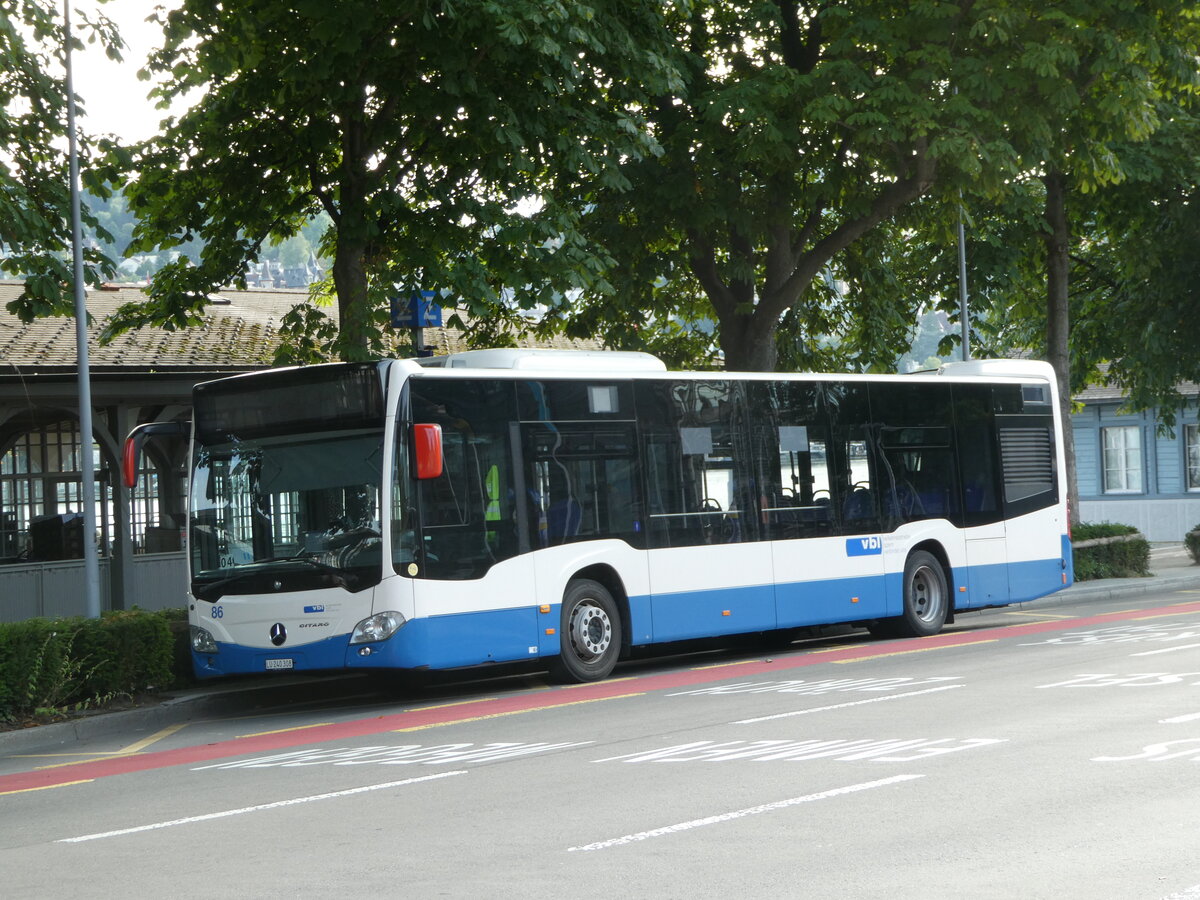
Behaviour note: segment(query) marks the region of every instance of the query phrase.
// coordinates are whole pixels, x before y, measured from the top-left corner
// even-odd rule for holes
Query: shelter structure
[[[88,292],[89,347],[93,408],[93,434],[82,452],[92,452],[96,477],[96,534],[82,534],[82,484],[75,327],[73,318],[52,318],[23,323],[5,308],[24,288],[19,282],[0,282],[0,622],[42,615],[83,614],[83,541],[95,540],[100,558],[102,609],[182,607],[185,597],[183,544],[187,450],[184,440],[148,442],[138,485],[126,490],[119,475],[123,436],[142,422],[190,419],[192,386],[206,380],[269,367],[279,342],[282,317],[308,297],[305,290],[229,290],[211,299],[199,326],[176,330],[140,329],[100,347],[97,338],[105,319],[123,304],[145,298],[143,286],[115,285]],[[468,349],[466,331],[447,326],[425,329],[424,344],[439,355]],[[537,345],[598,349],[596,342],[559,339]],[[326,312],[336,320],[336,307]]]

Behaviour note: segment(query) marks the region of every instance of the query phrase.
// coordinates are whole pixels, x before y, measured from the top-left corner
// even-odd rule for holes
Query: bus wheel
[[[609,675],[616,663],[621,649],[621,621],[616,605],[609,591],[598,582],[588,579],[578,579],[571,582],[564,593],[559,629],[561,649],[559,657],[551,663],[552,675],[559,680],[569,682],[585,682],[599,680]]]
[[[944,571],[936,558],[926,551],[915,551],[907,560],[904,573],[904,589],[903,612],[896,622],[901,633],[908,636],[921,637],[937,634],[943,626],[948,615],[949,593]]]

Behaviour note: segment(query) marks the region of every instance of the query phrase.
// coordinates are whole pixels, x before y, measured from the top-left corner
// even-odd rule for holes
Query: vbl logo
[[[846,539],[846,551],[848,556],[882,555],[883,546],[882,539],[876,535],[871,537],[855,538]]]

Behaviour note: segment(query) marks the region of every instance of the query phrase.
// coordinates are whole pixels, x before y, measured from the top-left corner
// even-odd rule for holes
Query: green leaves
[[[324,324],[305,311],[287,322],[294,358],[309,359],[332,350],[351,359],[383,352],[379,331],[389,292],[440,287],[489,306],[494,318],[513,290],[541,297],[597,282],[598,256],[571,235],[578,218],[560,206],[561,188],[591,179],[616,191],[627,185],[619,161],[641,158],[657,148],[639,111],[651,102],[649,90],[678,78],[651,40],[657,16],[649,4],[605,0],[587,5],[522,0],[386,5],[356,0],[288,5],[259,0],[223,7],[187,0],[166,16],[166,42],[149,67],[168,76],[164,100],[203,84],[207,93],[191,111],[127,160],[111,159],[127,173],[129,201],[142,217],[132,249],[146,251],[200,235],[205,247],[192,267],[177,267],[154,281],[151,304],[121,312],[110,333],[141,324],[177,325],[198,312],[197,299],[218,285],[241,278],[264,240],[285,240],[320,208],[333,222],[326,237],[338,305],[340,335],[332,342]],[[528,198],[540,198],[539,211],[526,213]]]
[[[23,294],[8,304],[8,310],[25,321],[45,315],[69,315],[73,313],[73,274],[69,265],[71,224],[69,172],[65,148],[66,126],[66,93],[64,79],[57,75],[63,63],[62,26],[57,10],[38,3],[0,0],[0,149],[0,273],[25,280]],[[91,41],[100,41],[113,53],[119,52],[119,39],[110,23],[101,18],[94,22],[85,21],[75,26],[75,42],[80,47],[79,34]],[[85,249],[85,280],[94,285],[112,272],[112,261],[97,250]],[[105,189],[91,165],[92,142],[83,134],[80,143],[82,181],[102,196]],[[97,230],[96,219],[83,208],[84,226]]]

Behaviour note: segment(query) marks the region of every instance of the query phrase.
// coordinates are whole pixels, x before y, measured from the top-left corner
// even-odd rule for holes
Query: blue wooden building
[[[1189,400],[1188,407],[1177,417],[1173,432],[1161,435],[1157,409],[1133,413],[1120,411],[1125,398],[1119,387],[1094,385],[1075,397],[1084,407],[1072,416],[1082,521],[1122,523],[1135,526],[1152,542],[1182,541],[1184,534],[1200,523],[1200,421],[1197,417],[1196,399],[1200,394],[1200,386],[1185,383],[1179,389]]]

